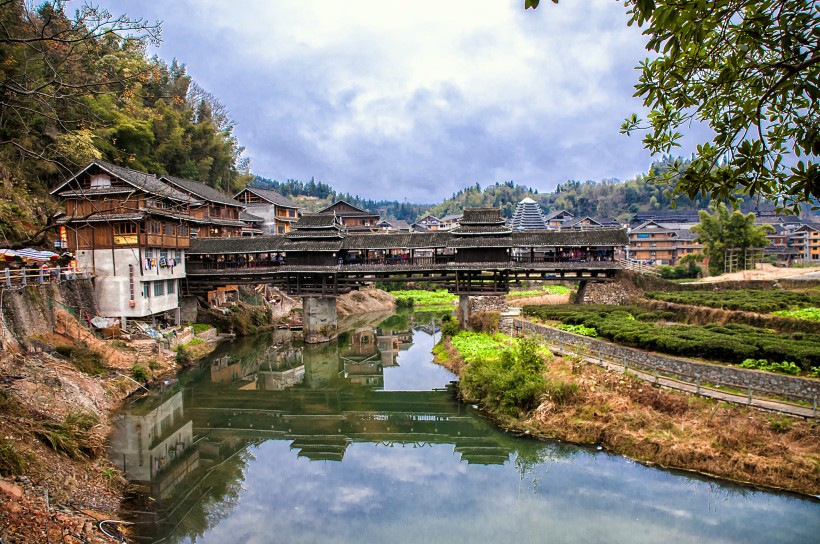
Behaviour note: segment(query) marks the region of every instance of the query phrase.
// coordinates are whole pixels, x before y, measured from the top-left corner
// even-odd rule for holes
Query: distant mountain
[[[460,190],[439,204],[421,204],[393,201],[377,201],[346,193],[338,193],[329,185],[312,179],[307,182],[292,180],[281,182],[256,176],[253,185],[274,190],[295,200],[310,210],[318,210],[341,199],[372,212],[379,213],[385,218],[400,219],[412,222],[428,214],[440,217],[451,214],[460,214],[465,207],[501,207],[504,217],[511,218],[517,204],[526,197],[534,199],[547,212],[565,210],[576,216],[590,216],[597,219],[611,218],[623,223],[634,221],[636,215],[673,209],[680,214],[688,215],[707,208],[711,199],[707,196],[699,196],[694,199],[682,197],[673,200],[668,196],[669,188],[652,182],[651,174],[656,174],[671,158],[651,165],[650,174],[641,175],[624,182],[617,179],[606,179],[599,181],[584,181],[570,180],[558,185],[554,192],[539,194],[538,190],[511,181],[494,183],[482,188],[478,183]],[[774,207],[772,203],[747,197],[741,203],[741,211],[772,211]]]

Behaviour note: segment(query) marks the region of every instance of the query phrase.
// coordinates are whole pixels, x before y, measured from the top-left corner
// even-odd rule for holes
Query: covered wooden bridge
[[[628,243],[624,229],[511,231],[505,224],[499,208],[466,209],[458,228],[443,232],[377,233],[367,234],[346,232],[334,214],[305,214],[290,234],[248,238],[192,239],[186,266],[188,289],[192,292],[202,292],[220,285],[270,283],[295,296],[307,297],[305,307],[320,305],[319,299],[329,299],[325,306],[333,305],[335,318],[335,297],[371,282],[438,283],[457,295],[498,295],[508,293],[510,282],[526,278],[550,280],[578,280],[583,288],[588,281],[609,281],[622,266],[616,258],[616,251]],[[310,312],[305,311],[306,331]]]

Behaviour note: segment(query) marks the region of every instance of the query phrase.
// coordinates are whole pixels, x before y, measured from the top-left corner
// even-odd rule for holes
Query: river
[[[642,465],[605,451],[513,436],[494,427],[471,406],[459,403],[453,394],[453,374],[433,363],[430,351],[439,336],[429,314],[406,314],[351,323],[336,344],[302,346],[283,331],[222,344],[202,365],[180,374],[179,379],[125,406],[116,418],[108,455],[133,483],[134,493],[128,503],[133,541],[180,543],[354,543],[605,542],[816,543],[820,537],[820,501],[762,490]]]

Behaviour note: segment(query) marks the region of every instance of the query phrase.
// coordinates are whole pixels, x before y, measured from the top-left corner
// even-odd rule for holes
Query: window
[[[164,235],[168,235],[172,234],[173,227],[172,224],[171,224],[167,222],[163,222],[162,225],[162,234]]]
[[[145,298],[150,298],[150,282],[141,282],[142,284],[142,296]]]
[[[164,293],[165,282],[161,281],[156,281],[158,282],[154,282],[153,293],[155,297],[162,296],[166,293]]]
[[[285,234],[285,227],[283,226],[278,226],[277,229],[278,234]]]
[[[136,223],[129,222],[127,223],[117,223],[113,224],[113,228],[114,234],[122,235],[123,234],[137,234],[138,230],[138,227]]]
[[[106,174],[98,174],[90,176],[90,188],[94,189],[97,188],[104,188],[111,187],[111,178]]]
[[[160,259],[166,259],[167,261],[168,255],[168,250],[166,249],[160,249],[159,254]]]
[[[175,284],[176,280],[167,280],[167,294],[171,295],[175,293]]]
[[[296,213],[296,211],[294,210],[288,210],[288,217],[295,217]]]

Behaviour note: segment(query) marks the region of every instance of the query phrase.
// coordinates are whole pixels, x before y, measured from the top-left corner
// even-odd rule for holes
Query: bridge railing
[[[392,267],[401,268],[405,267],[423,269],[458,265],[459,267],[477,265],[500,267],[519,268],[532,264],[536,268],[540,265],[554,265],[558,268],[564,267],[577,268],[589,267],[593,269],[612,268],[621,268],[621,262],[611,258],[590,257],[584,258],[557,257],[553,258],[522,256],[513,256],[507,260],[473,263],[458,263],[454,255],[440,255],[425,257],[404,257],[400,256],[343,260],[334,264],[320,267],[342,271],[354,271],[358,269],[371,267],[386,268]],[[263,260],[246,262],[238,261],[227,261],[209,262],[188,260],[186,264],[187,273],[193,275],[210,272],[238,272],[247,271],[272,272],[283,266],[293,265],[286,260],[275,261],[271,260]]]
[[[537,254],[533,255],[528,254],[524,255],[512,255],[511,262],[518,264],[543,263],[580,263],[603,262],[610,262],[615,263],[616,261],[613,256],[603,256],[589,255],[571,256],[544,254]]]
[[[4,289],[14,287],[32,285],[91,278],[94,274],[93,268],[62,268],[58,266],[52,267],[24,267],[16,269],[6,268],[0,275],[0,288]]]

